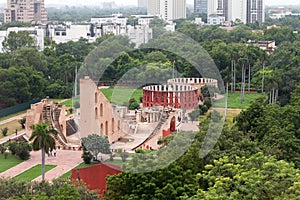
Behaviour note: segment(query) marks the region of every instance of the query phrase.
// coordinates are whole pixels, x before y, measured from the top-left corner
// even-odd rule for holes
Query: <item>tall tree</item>
[[[51,152],[55,147],[55,140],[56,139],[52,138],[58,134],[56,130],[52,129],[49,128],[49,122],[45,122],[41,124],[35,124],[30,127],[33,131],[31,136],[28,140],[33,141],[33,150],[35,151],[42,150],[42,179],[44,182],[45,174],[45,152],[50,150]]]
[[[12,52],[22,47],[34,47],[35,45],[35,41],[33,37],[31,37],[28,31],[24,31],[14,32],[13,31],[9,33],[8,37],[5,38],[2,44],[3,46],[3,50],[6,52]]]

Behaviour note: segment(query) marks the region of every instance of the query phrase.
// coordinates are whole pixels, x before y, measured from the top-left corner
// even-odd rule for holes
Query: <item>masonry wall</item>
[[[86,78],[80,80],[80,137],[86,137],[91,134],[96,134],[108,137],[110,144],[117,141],[122,137],[126,135],[124,134],[128,131],[128,127],[124,123],[121,117],[115,113],[111,104],[97,87],[95,83],[88,77],[84,77]]]

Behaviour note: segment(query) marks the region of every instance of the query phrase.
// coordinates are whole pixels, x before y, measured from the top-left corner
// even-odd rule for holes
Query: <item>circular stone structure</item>
[[[147,86],[143,88],[143,107],[149,107],[158,106],[171,107],[185,109],[193,109],[198,105],[199,101],[199,92],[197,87],[194,87],[190,85],[176,84],[171,84],[169,85],[155,85]]]
[[[170,79],[168,80],[168,84],[172,84],[189,85],[198,88],[199,92],[202,87],[206,85],[214,86],[214,87],[218,88],[218,81],[216,79],[206,78],[173,78],[175,79]]]

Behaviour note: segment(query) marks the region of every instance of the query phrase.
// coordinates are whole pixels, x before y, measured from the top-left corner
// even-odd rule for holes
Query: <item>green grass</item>
[[[23,130],[21,124],[17,121],[19,120],[13,120],[15,121],[11,121],[7,123],[0,125],[0,130],[6,127],[8,128],[8,133],[5,137],[15,134],[16,129],[18,132],[22,130]],[[0,139],[4,137],[2,133],[0,135]]]
[[[40,176],[41,174],[41,164],[39,164],[35,166],[14,177],[16,179],[20,180],[31,181]],[[56,167],[56,165],[45,165],[45,173]]]
[[[110,161],[112,160],[108,160],[103,163],[106,164],[111,164],[116,165],[121,167],[129,161],[127,159],[124,163],[122,160],[113,159],[115,160]]]
[[[139,104],[140,102],[140,97],[142,97],[143,90],[141,89],[133,89],[115,88],[104,88],[106,89],[101,89],[102,92],[110,102],[115,103],[119,105],[127,105],[130,99],[130,98],[134,98]]]
[[[74,104],[77,100],[79,103],[79,98],[74,98],[76,99],[71,98],[71,99],[66,100],[60,103],[61,105],[65,105],[67,107],[73,107],[73,102]]]
[[[104,95],[111,103],[115,103],[119,105],[128,105],[130,98],[134,98],[139,104],[140,102],[140,97],[142,97],[143,90],[141,89],[113,88],[103,88],[101,90]],[[65,105],[67,107],[73,107],[73,103],[76,101],[80,102],[79,101],[79,98],[75,99],[69,99],[60,103],[61,105]]]
[[[240,100],[240,92],[237,92],[233,93],[229,93],[228,98],[228,108],[239,109],[247,109],[253,101],[260,97],[264,97],[266,98],[268,97],[264,94],[260,93],[245,93],[244,102],[241,103]],[[217,101],[213,104],[213,107],[218,108],[224,108],[225,106],[225,96],[224,98]]]
[[[88,164],[82,163],[78,165],[73,169],[79,169],[89,167],[100,163],[94,163]],[[67,172],[61,176],[59,177],[61,178],[66,179],[70,177],[71,175],[71,171],[73,170],[71,170]]]
[[[19,164],[23,162],[23,160],[19,159],[20,158],[14,157],[10,152],[7,158],[8,159],[5,159],[3,154],[0,154],[0,173],[1,173]]]

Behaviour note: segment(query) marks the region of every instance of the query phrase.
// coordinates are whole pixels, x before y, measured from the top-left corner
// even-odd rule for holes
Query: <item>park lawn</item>
[[[40,176],[41,174],[41,164],[39,164],[35,166],[14,177],[14,179],[29,181],[31,181]],[[56,165],[45,165],[45,173],[56,167]]]
[[[240,100],[240,92],[237,92],[233,93],[229,93],[228,96],[228,108],[237,109],[247,109],[253,101],[261,97],[263,97],[266,99],[267,99],[267,95],[266,94],[258,93],[247,93],[245,92],[244,102],[241,103]],[[221,99],[214,102],[213,107],[216,108],[225,108],[225,97]]]
[[[0,125],[0,130],[6,127],[8,128],[8,132],[7,136],[14,134],[15,134],[16,128],[18,131],[22,130],[22,126],[21,125],[18,121],[19,120],[16,120]],[[0,137],[0,139],[4,137],[1,132]]]
[[[0,173],[1,173],[19,164],[23,162],[23,160],[19,159],[20,158],[13,156],[10,152],[7,158],[8,159],[5,159],[3,154],[0,154]]]
[[[128,105],[130,98],[134,98],[139,104],[140,102],[140,98],[142,97],[143,91],[141,88],[137,89],[119,88],[104,88],[100,90],[102,91],[102,92],[111,103],[115,103],[119,105]]]
[[[79,98],[77,97],[78,98],[73,98],[65,100],[59,103],[62,105],[66,105],[64,106],[71,108],[69,107],[74,107],[74,105],[73,105],[76,101],[79,102]]]
[[[82,163],[76,166],[74,169],[79,169],[88,167],[99,164],[97,161],[97,163],[91,162],[93,163],[89,164]],[[73,170],[71,170],[67,172],[61,176],[60,177],[60,178],[65,179],[69,178],[71,175],[71,171]]]
[[[111,164],[119,166],[122,168],[124,164],[125,164],[129,161],[127,160],[126,159],[124,163],[122,160],[116,159],[112,160],[112,161],[108,159],[108,160],[105,161],[104,164]]]

